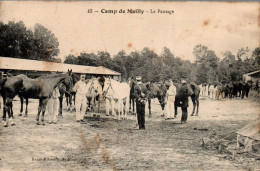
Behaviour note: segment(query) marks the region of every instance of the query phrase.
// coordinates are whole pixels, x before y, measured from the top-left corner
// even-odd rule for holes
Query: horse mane
[[[44,75],[37,78],[41,78],[46,79],[49,78],[55,78],[66,75],[63,73],[61,74],[52,74]]]

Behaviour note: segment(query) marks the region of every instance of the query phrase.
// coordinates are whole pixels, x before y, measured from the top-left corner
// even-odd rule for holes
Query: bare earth
[[[49,124],[37,126],[35,121],[38,103],[36,100],[30,100],[29,109],[29,117],[21,117],[17,116],[19,111],[20,101],[14,101],[14,113],[16,126],[11,126],[4,128],[2,122],[0,129],[0,166],[1,170],[111,170],[219,170],[260,170],[260,161],[252,158],[240,158],[240,160],[232,160],[225,158],[223,154],[219,154],[217,150],[206,150],[201,147],[201,139],[203,136],[207,137],[211,131],[215,130],[219,134],[225,134],[234,133],[250,121],[259,117],[259,101],[253,98],[247,99],[237,99],[216,101],[205,99],[200,99],[200,110],[198,118],[189,116],[187,124],[180,124],[181,109],[176,119],[168,121],[161,117],[161,110],[158,101],[154,100],[152,107],[152,118],[146,117],[146,130],[133,130],[135,123],[134,116],[129,114],[129,120],[123,120],[119,122],[114,121],[111,117],[106,117],[102,112],[100,121],[86,119],[86,124],[82,124],[75,122],[75,112],[71,113],[64,110],[63,114],[63,118],[59,118],[58,124]],[[190,100],[189,114],[191,113],[192,105]],[[207,129],[207,131],[201,131],[200,128]]]

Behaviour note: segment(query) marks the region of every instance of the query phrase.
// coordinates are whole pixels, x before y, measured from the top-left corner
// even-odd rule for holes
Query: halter
[[[112,86],[111,79],[108,87],[103,93],[104,98],[105,97],[109,89],[111,88],[114,93],[114,90]]]

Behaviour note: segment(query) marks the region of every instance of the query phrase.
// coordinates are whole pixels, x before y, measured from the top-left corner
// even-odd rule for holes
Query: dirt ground
[[[188,116],[188,124],[180,124],[181,109],[175,120],[166,120],[160,116],[162,112],[157,100],[152,101],[152,118],[146,117],[146,130],[132,130],[135,124],[134,115],[129,115],[129,120],[115,121],[111,117],[106,117],[102,111],[100,121],[90,119],[86,119],[87,123],[83,124],[75,122],[75,112],[71,113],[64,109],[63,118],[59,118],[58,124],[36,125],[36,116],[38,101],[34,100],[30,100],[28,117],[18,116],[20,101],[14,101],[14,112],[16,126],[11,126],[4,128],[2,122],[0,129],[0,170],[260,170],[260,162],[254,158],[250,157],[239,156],[233,161],[224,154],[220,154],[217,150],[206,150],[201,147],[201,137],[207,137],[213,130],[218,134],[231,134],[235,135],[236,131],[255,118],[259,117],[259,102],[256,98],[224,100],[218,101],[205,98],[201,98],[199,116],[195,117]],[[191,113],[192,105],[190,100],[189,114]]]

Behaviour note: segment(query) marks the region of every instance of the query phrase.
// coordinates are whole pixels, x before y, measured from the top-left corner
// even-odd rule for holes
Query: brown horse
[[[72,90],[71,92],[71,86],[72,88],[75,84],[79,79],[79,78],[76,74],[72,73],[71,75],[72,79],[70,82],[70,86],[66,86],[66,83],[65,82],[61,82],[58,86],[60,95],[59,100],[60,103],[59,108],[59,116],[62,116],[63,100],[64,94],[66,99],[67,109],[68,111],[72,112],[73,108],[72,107],[72,103],[74,100],[74,107],[75,105],[75,94]]]
[[[134,89],[135,85],[137,85],[136,81],[132,78],[134,77],[132,77],[128,79],[128,83],[130,87],[130,91],[129,104],[129,111],[133,113],[134,115],[135,113],[135,104]]]
[[[13,118],[13,117],[10,110],[12,105],[13,98],[18,94],[22,97],[27,98],[39,99],[39,103],[38,112],[36,119],[37,125],[41,124],[39,122],[40,113],[42,113],[42,117],[41,119],[43,126],[44,124],[44,116],[48,100],[55,87],[60,83],[64,81],[64,83],[68,86],[70,86],[70,83],[72,70],[68,71],[68,73],[64,74],[56,74],[45,76],[39,77],[35,79],[31,79],[27,77],[27,79],[25,75],[20,75],[8,78],[4,86],[4,90],[6,94],[6,104],[7,110],[9,117]]]
[[[151,117],[151,99],[157,98],[161,106],[161,108],[163,112],[162,116],[164,116],[165,100],[167,88],[166,87],[165,82],[161,83],[162,82],[158,82],[156,83],[148,83],[146,84],[148,91],[148,105],[149,113],[149,117]]]
[[[193,83],[189,83],[191,84],[188,84],[188,94],[191,98],[193,103],[193,110],[191,116],[193,116],[195,112],[196,107],[197,107],[196,114],[194,115],[198,116],[199,108],[199,101],[200,87],[197,85]],[[177,99],[176,98],[178,98],[178,95],[181,85],[182,84],[176,83],[174,83],[175,88],[176,86],[177,96],[176,94],[175,103],[176,101],[178,101],[178,99]],[[176,102],[175,105],[175,117],[177,114],[177,107]]]

